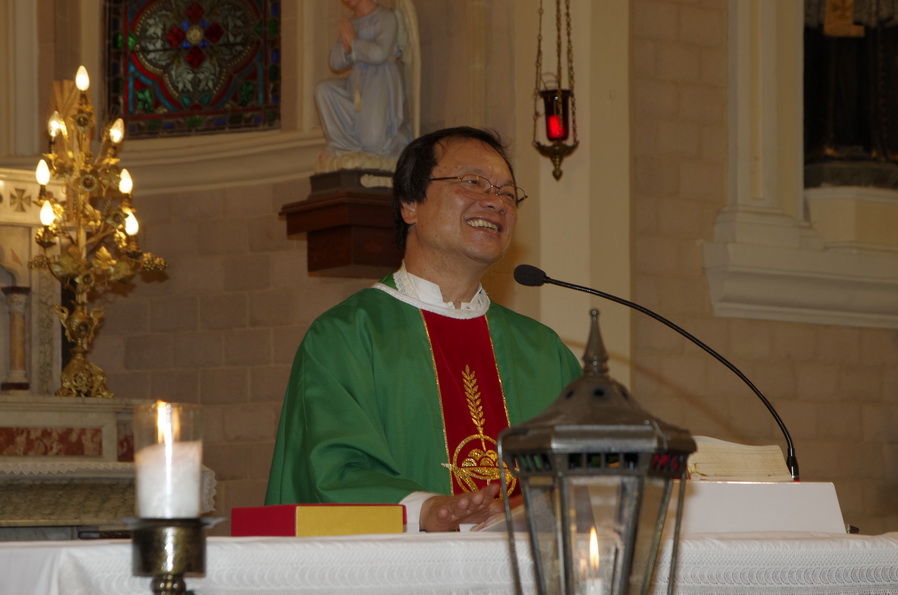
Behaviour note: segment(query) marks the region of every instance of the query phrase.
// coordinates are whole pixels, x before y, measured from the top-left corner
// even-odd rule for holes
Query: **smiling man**
[[[479,523],[501,513],[496,438],[501,430],[536,416],[581,372],[577,359],[550,328],[490,301],[480,282],[485,271],[508,251],[524,193],[517,185],[500,139],[490,131],[460,126],[437,131],[414,140],[401,154],[394,177],[393,203],[400,248],[404,249],[403,267],[370,288],[360,291],[313,322],[298,350],[285,397],[268,486],[266,504],[334,502],[345,503],[405,503],[409,521],[426,531],[456,530],[460,524]]]

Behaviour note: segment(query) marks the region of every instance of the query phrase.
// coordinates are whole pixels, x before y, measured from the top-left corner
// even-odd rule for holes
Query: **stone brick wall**
[[[734,362],[773,403],[792,433],[804,481],[835,481],[845,521],[870,534],[898,530],[898,336],[894,330],[713,318],[703,267],[702,242],[713,238],[713,221],[727,201],[727,2],[723,0],[635,0],[632,4],[632,137],[634,177],[634,298],[678,323]],[[784,445],[783,437],[762,404],[734,374],[683,338],[643,316],[635,320],[635,396],[648,409],[666,421],[686,426],[694,433],[754,444],[774,443]]]
[[[126,299],[113,296],[91,357],[107,371],[109,387],[117,397],[202,403],[205,417],[205,462],[217,475],[217,516],[228,516],[231,507],[262,505],[281,404],[294,353],[309,324],[318,314],[374,280],[310,277],[306,272],[305,239],[287,239],[285,225],[277,216],[283,204],[304,198],[310,191],[307,180],[301,183],[266,185],[164,196],[134,197],[142,224],[141,246],[168,260],[167,280],[138,280]],[[212,532],[225,535],[229,530],[228,523],[221,523]]]

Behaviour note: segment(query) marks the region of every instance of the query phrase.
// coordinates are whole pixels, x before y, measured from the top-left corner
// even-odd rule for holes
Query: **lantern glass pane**
[[[543,99],[545,114],[546,135],[549,141],[566,141],[569,135],[570,122],[569,109],[572,91],[560,89],[541,90],[540,95]]]
[[[633,507],[628,505],[626,498],[630,490],[629,485],[637,478],[605,475],[599,476],[571,477],[568,493],[569,525],[571,549],[571,573],[576,593],[597,593],[602,594],[615,592],[614,585],[620,581],[622,537],[632,515]]]
[[[547,594],[560,592],[558,587],[561,583],[561,546],[558,537],[561,525],[560,500],[558,496],[559,486],[554,483],[552,476],[533,476],[522,482],[522,490],[527,517],[537,581],[544,586],[541,592]]]
[[[649,591],[655,566],[656,558],[662,535],[667,538],[672,538],[672,531],[663,535],[664,528],[670,502],[671,490],[673,483],[669,478],[659,477],[646,477],[644,482],[633,542],[633,564],[630,579],[630,593],[644,593]],[[669,529],[673,528],[676,510],[670,510]]]

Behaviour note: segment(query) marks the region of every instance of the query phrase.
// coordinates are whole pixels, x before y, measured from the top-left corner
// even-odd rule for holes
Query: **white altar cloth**
[[[198,595],[321,594],[512,594],[514,589],[504,533],[457,533],[334,537],[321,538],[211,537],[207,541],[206,577],[187,578],[187,587]],[[780,594],[825,595],[882,595],[898,593],[898,532],[877,536],[803,533],[691,535],[682,540],[676,590],[677,595]],[[150,578],[131,576],[131,542],[127,540],[0,542],[0,595],[148,595]],[[524,534],[518,542],[518,556],[529,569],[531,564]],[[653,593],[665,593],[666,585],[656,583]],[[534,593],[531,580],[524,583],[524,593]],[[662,561],[660,570],[666,571],[668,564]]]

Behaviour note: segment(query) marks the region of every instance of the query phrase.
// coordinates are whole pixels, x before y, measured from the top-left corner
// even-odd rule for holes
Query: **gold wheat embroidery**
[[[485,424],[485,419],[481,399],[481,395],[477,384],[476,373],[470,370],[470,368],[467,364],[462,374],[466,398],[471,419],[477,429],[477,433],[482,435]]]
[[[465,491],[474,491],[478,489],[475,479],[488,483],[499,479],[500,467],[495,447],[496,441],[483,433],[486,422],[480,392],[477,382],[476,374],[467,364],[462,374],[465,396],[470,417],[477,430],[476,434],[472,434],[459,443],[450,464],[444,464],[451,472]],[[509,494],[514,490],[516,479],[504,463],[500,465],[505,474]],[[478,439],[482,448],[470,448],[469,443]]]

